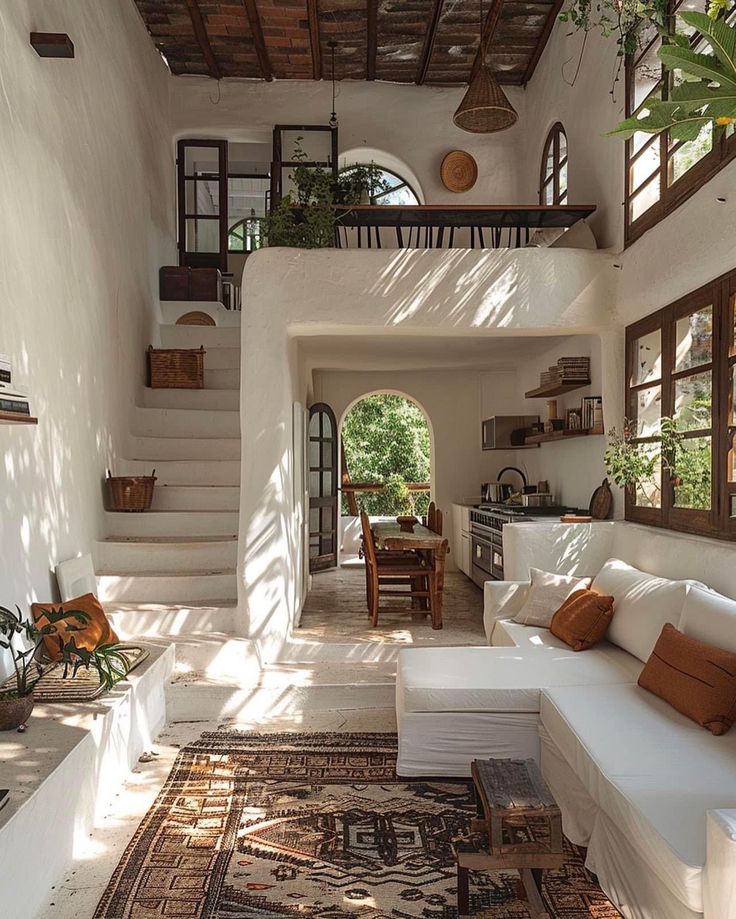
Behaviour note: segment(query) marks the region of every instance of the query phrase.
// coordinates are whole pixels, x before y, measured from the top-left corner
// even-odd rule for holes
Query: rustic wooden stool
[[[479,816],[472,821],[471,828],[474,833],[488,833],[488,851],[465,851],[456,847],[458,887],[458,912],[460,916],[469,916],[469,870],[493,870],[512,868],[519,871],[531,915],[535,919],[550,919],[541,896],[543,869],[561,869],[565,861],[560,811],[534,760],[489,759],[473,761],[471,765]],[[542,840],[531,839],[528,831],[530,818],[545,828],[545,836]]]

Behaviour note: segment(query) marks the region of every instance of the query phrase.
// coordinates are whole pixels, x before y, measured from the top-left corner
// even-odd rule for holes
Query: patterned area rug
[[[396,734],[244,734],[220,732],[206,734],[182,750],[163,789],[133,838],[96,910],[95,919],[282,919],[456,919],[456,879],[452,841],[473,845],[468,824],[475,812],[472,782],[458,779],[401,781],[395,774]],[[618,919],[619,914],[586,872],[579,851],[568,845],[569,858],[562,872],[545,872],[544,895],[551,916],[561,919]],[[518,899],[518,875],[510,872],[471,873],[471,913],[479,919],[528,919],[525,903]]]

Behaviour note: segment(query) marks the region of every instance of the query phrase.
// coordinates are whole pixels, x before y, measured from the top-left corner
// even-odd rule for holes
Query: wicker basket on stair
[[[153,388],[167,388],[200,389],[204,388],[204,356],[206,352],[203,347],[196,349],[155,349],[150,345],[148,351],[149,385]]]
[[[110,509],[114,511],[127,512],[143,512],[149,510],[152,504],[156,478],[154,469],[150,476],[123,476],[113,477],[109,469],[107,473],[107,485]]]

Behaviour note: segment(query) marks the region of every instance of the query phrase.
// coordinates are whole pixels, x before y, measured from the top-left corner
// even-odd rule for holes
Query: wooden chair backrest
[[[443,529],[443,516],[442,512],[439,508],[435,508],[434,519],[432,525],[428,524],[429,529],[430,529],[438,535],[442,535]]]
[[[369,566],[376,566],[376,552],[375,545],[368,515],[365,511],[361,511],[360,515],[363,539],[364,551],[366,562]]]
[[[434,501],[431,501],[428,507],[427,518],[427,526],[429,529],[434,531],[435,527],[436,513],[436,505]]]

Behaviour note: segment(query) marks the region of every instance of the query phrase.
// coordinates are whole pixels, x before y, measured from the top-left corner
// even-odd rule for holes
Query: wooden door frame
[[[308,514],[309,528],[308,552],[310,573],[336,567],[339,537],[338,445],[339,436],[336,417],[334,411],[327,403],[319,402],[309,407],[309,414],[307,427],[309,500]],[[320,528],[323,508],[331,506],[331,529],[313,531],[311,527],[311,510],[317,507],[320,511]],[[313,438],[311,431],[312,418],[318,414],[325,414],[332,424],[332,438],[323,438],[321,425],[319,437]],[[331,474],[331,487],[329,495],[312,496],[311,475],[316,472],[320,477],[320,492],[323,492],[323,474],[329,470]],[[323,466],[321,444],[328,440],[331,442],[331,467]],[[311,460],[311,442],[320,443],[320,466],[312,466]],[[323,536],[332,534],[332,551],[323,553]],[[311,552],[311,540],[316,535],[319,539],[319,555],[312,557]]]
[[[191,267],[218,267],[222,272],[227,272],[228,243],[228,140],[183,138],[177,141],[177,172],[178,234],[177,245],[179,265]],[[186,213],[186,147],[216,147],[219,151],[218,161],[219,165],[219,253],[202,253],[199,259],[196,253],[188,253],[186,247],[186,221],[197,217],[196,213],[192,215]]]

